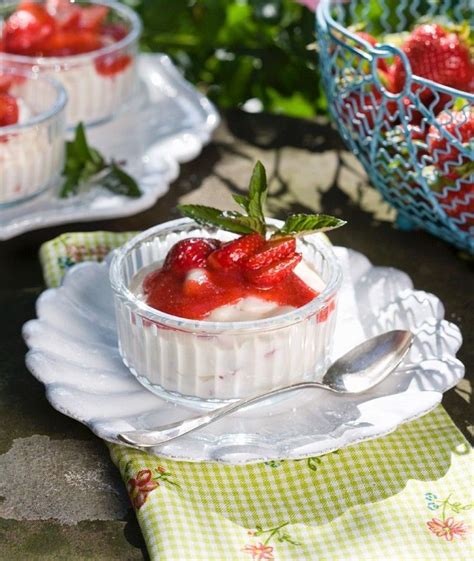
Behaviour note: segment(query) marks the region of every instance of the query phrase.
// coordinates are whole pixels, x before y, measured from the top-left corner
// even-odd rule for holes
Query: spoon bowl
[[[322,384],[337,392],[352,393],[360,393],[366,391],[379,383],[389,375],[402,361],[409,349],[413,341],[413,335],[410,331],[400,330],[394,330],[374,337],[360,344],[334,362],[332,366],[328,369],[322,380]]]
[[[140,449],[154,447],[170,441],[203,427],[239,410],[272,397],[298,390],[315,388],[327,390],[339,394],[358,394],[368,390],[378,384],[396,369],[406,355],[413,341],[414,337],[410,331],[400,330],[394,330],[374,337],[360,344],[334,362],[324,376],[322,382],[307,381],[281,387],[242,399],[204,414],[153,429],[130,431],[118,434],[118,439],[126,444]]]

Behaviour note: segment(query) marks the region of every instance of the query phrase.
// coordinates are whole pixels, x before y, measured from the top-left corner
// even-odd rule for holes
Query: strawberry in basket
[[[444,111],[439,114],[436,119],[436,124],[431,125],[429,131],[427,139],[428,139],[429,150],[434,163],[442,172],[451,173],[455,173],[459,167],[464,165],[473,159],[474,151],[474,108],[465,106],[463,110]],[[451,137],[458,140],[462,145],[466,152],[471,154],[471,159],[459,150],[449,139]]]
[[[436,124],[431,125],[427,136],[429,153],[433,161],[437,175],[437,180],[431,183],[431,187],[437,194],[437,198],[447,215],[457,221],[460,229],[467,231],[474,225],[474,108],[465,106],[462,110],[445,111],[439,114],[436,120]],[[450,140],[449,135],[455,138],[465,147],[465,152],[461,152]],[[465,216],[466,212],[472,216]]]
[[[470,58],[468,41],[460,35],[435,23],[433,24],[424,24],[416,27],[401,47],[409,60],[413,74],[433,81],[443,85],[448,86],[467,92],[472,86],[474,71],[474,65]],[[401,91],[405,82],[405,69],[401,60],[396,58],[393,68],[393,80],[396,91]]]
[[[442,175],[438,169],[434,166],[428,166],[423,169],[423,174],[430,188],[434,193],[437,200],[442,209],[456,227],[465,232],[469,232],[474,233],[474,167],[472,163],[460,168],[459,174]]]

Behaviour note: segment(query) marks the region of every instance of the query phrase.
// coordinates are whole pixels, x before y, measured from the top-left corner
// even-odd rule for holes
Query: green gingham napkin
[[[389,557],[391,561],[465,561],[473,559],[472,525],[472,450],[443,408],[439,407],[424,417],[404,425],[388,436],[360,444],[323,456],[297,461],[268,462],[247,466],[229,466],[207,463],[192,463],[171,461],[117,445],[109,445],[113,460],[119,468],[137,515],[152,560],[169,561],[264,561],[330,560],[335,561],[378,561]],[[67,268],[80,261],[102,259],[111,249],[124,243],[133,233],[68,233],[43,245],[40,254],[46,281],[49,286],[56,286]]]

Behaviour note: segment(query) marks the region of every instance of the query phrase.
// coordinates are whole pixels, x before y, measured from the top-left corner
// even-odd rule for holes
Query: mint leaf
[[[78,185],[80,181],[80,172],[70,173],[69,175],[63,184],[59,194],[60,198],[64,198],[76,194]]]
[[[315,215],[295,214],[288,217],[281,229],[274,233],[272,237],[277,237],[291,234],[292,235],[299,235],[301,236],[317,232],[322,232],[335,229],[343,226],[346,222],[335,217],[328,215],[321,214]]]
[[[259,218],[248,216],[241,215],[240,213],[226,212],[225,214],[227,219],[232,219],[233,223],[248,227],[253,231],[265,236],[266,226]]]
[[[267,182],[265,169],[263,165],[259,160],[254,167],[250,181],[249,186],[248,208],[247,211],[249,216],[260,220],[265,228],[265,219],[263,210],[263,206],[265,202],[267,193]]]
[[[104,160],[98,151],[90,147],[88,144],[83,123],[81,122],[76,126],[75,137],[71,144],[73,149],[76,160],[86,163],[87,162],[92,164],[98,167],[102,167],[104,164]]]
[[[100,185],[113,192],[121,195],[133,198],[138,198],[142,194],[135,180],[118,166],[115,162],[111,163],[110,170],[100,181]]]
[[[232,196],[234,200],[238,204],[248,213],[249,207],[249,201],[248,197],[238,194],[233,194]]]
[[[247,217],[235,212],[227,212],[202,205],[178,205],[178,209],[183,215],[188,217],[203,225],[212,225],[222,229],[236,233],[247,234],[258,230],[255,229],[259,221],[253,221],[251,217]]]

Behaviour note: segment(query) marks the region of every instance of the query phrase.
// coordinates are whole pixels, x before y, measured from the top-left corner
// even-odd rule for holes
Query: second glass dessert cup
[[[7,126],[0,126],[0,210],[29,200],[56,185],[62,173],[64,158],[64,149],[65,111],[67,96],[61,84],[48,78],[34,74],[21,72],[10,68],[3,68],[0,64],[0,77],[5,85],[8,81],[7,93],[16,101],[18,108],[18,122]]]
[[[279,386],[306,380],[318,380],[328,367],[335,326],[337,296],[342,279],[341,268],[329,244],[319,235],[308,236],[297,243],[304,260],[315,269],[325,284],[323,291],[309,303],[282,315],[253,321],[218,322],[180,318],[152,308],[131,290],[130,285],[139,271],[152,265],[160,266],[170,248],[179,240],[190,237],[214,237],[228,242],[236,236],[213,228],[200,226],[188,219],[180,219],[157,226],[138,235],[116,252],[111,264],[110,277],[114,295],[120,353],[125,364],[143,385],[155,393],[167,399],[211,407]],[[269,221],[270,225],[276,225],[277,221]]]
[[[102,123],[114,117],[124,106],[134,93],[137,83],[136,65],[138,52],[138,42],[142,28],[141,20],[132,9],[118,2],[110,0],[97,1],[71,0],[71,5],[83,7],[105,7],[109,10],[105,21],[106,25],[114,25],[123,32],[117,40],[94,51],[62,56],[30,56],[0,51],[0,65],[53,77],[62,84],[68,95],[66,114],[68,128],[74,127],[80,122],[90,125]],[[2,32],[2,16],[5,21],[22,3],[6,1],[0,11],[0,36]],[[36,4],[45,5],[45,0],[33,0]]]

